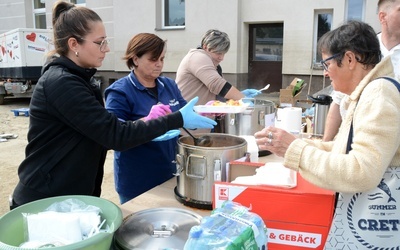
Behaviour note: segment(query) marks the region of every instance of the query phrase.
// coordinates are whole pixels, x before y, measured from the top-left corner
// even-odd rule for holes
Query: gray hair
[[[211,29],[206,32],[203,36],[202,40],[201,41],[201,45],[202,49],[205,45],[210,51],[218,53],[227,53],[230,47],[230,41],[228,35],[224,32],[218,31],[220,30]]]
[[[341,66],[341,62],[346,51],[351,51],[357,55],[357,61],[366,66],[374,66],[379,63],[381,59],[380,44],[373,28],[368,24],[364,22],[355,20],[351,20],[336,28],[326,33],[320,38],[317,45],[320,52],[333,55],[338,55],[333,59],[336,60],[339,66]]]
[[[384,7],[386,10],[390,7],[391,7],[392,4],[396,2],[396,0],[379,0],[378,3],[378,10],[383,10]]]

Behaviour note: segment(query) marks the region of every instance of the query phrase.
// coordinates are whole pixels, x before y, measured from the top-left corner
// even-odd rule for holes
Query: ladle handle
[[[186,128],[182,127],[184,131],[188,134],[195,140],[198,139],[192,135]]]

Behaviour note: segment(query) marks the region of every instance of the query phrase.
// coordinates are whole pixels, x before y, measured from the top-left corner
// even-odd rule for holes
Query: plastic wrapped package
[[[24,248],[34,246],[45,246],[49,245],[56,246],[63,246],[75,243],[91,237],[96,234],[99,233],[105,221],[101,222],[101,209],[95,206],[87,205],[83,202],[77,199],[68,199],[63,201],[54,203],[43,211],[35,214],[23,213],[25,233],[25,239],[28,240],[20,245]],[[33,247],[37,249],[41,247]]]
[[[255,250],[263,250],[267,249],[267,229],[261,217],[258,215],[249,211],[249,209],[237,203],[230,201],[228,201],[223,204],[221,208],[217,208],[212,211],[211,215],[203,218],[200,225],[192,227],[189,233],[188,239],[184,247],[184,250]]]
[[[52,211],[62,213],[69,213],[74,215],[79,218],[79,223],[82,233],[83,238],[89,237],[93,235],[93,231],[101,222],[101,217],[100,215],[102,212],[100,208],[92,205],[85,204],[84,202],[77,199],[68,199],[63,201],[54,203],[45,210],[48,211]]]

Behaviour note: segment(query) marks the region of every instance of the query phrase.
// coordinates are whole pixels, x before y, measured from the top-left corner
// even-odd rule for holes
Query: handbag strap
[[[396,80],[390,77],[379,77],[385,79],[391,82],[395,85],[399,92],[400,92],[400,83]],[[377,79],[379,79],[378,77]]]
[[[351,143],[352,145],[353,133],[353,121],[352,121],[349,133],[349,135],[346,150],[346,154],[350,152],[352,150]],[[378,79],[382,78],[387,80],[391,82],[395,85],[399,92],[400,92],[400,83],[396,80],[390,77],[380,77],[376,79]]]

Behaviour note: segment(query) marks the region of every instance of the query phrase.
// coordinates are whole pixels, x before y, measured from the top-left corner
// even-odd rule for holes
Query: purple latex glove
[[[146,121],[153,119],[155,119],[161,116],[167,115],[167,114],[171,113],[171,109],[170,109],[169,105],[159,104],[155,105],[153,105],[149,113],[144,119]]]

